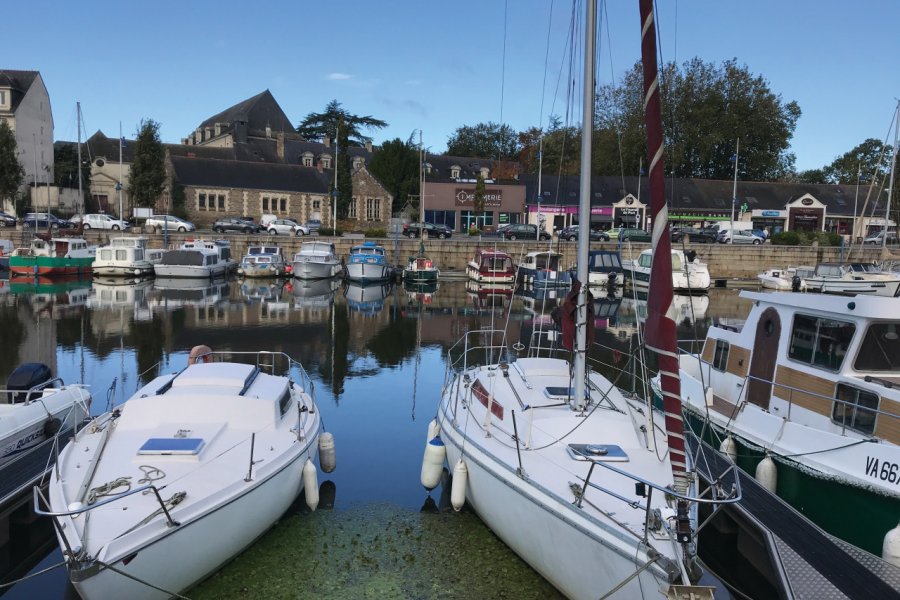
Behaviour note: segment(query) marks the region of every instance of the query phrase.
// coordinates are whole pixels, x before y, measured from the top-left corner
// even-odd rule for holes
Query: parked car
[[[885,232],[882,230],[864,239],[862,243],[869,245],[882,245],[884,240]],[[892,245],[900,243],[897,233],[893,232],[887,232],[886,244]]]
[[[403,225],[403,229],[402,234],[410,238],[414,238],[426,236],[430,238],[433,237],[443,239],[451,237],[453,232],[451,228],[445,225],[427,223],[412,222]]]
[[[53,229],[69,229],[73,227],[72,223],[67,220],[58,218],[51,213],[27,213],[22,220],[22,227],[29,228],[45,229],[49,227]]]
[[[579,226],[573,224],[572,226],[566,227],[557,231],[557,235],[561,240],[576,241],[578,238],[579,230]],[[609,241],[610,237],[606,232],[591,229],[589,237],[590,241]]]
[[[680,242],[686,238],[686,241],[693,243],[715,243],[717,240],[717,231],[707,228],[694,228],[685,227],[672,230],[671,238],[672,242]]]
[[[154,215],[146,220],[145,226],[158,232],[162,232],[166,227],[166,222],[168,231],[188,232],[186,231],[196,231],[196,226],[192,223],[172,215]]]
[[[647,242],[651,241],[651,234],[639,228],[631,228],[621,227],[617,229],[615,237],[617,237],[620,241]],[[614,237],[611,233],[610,238]]]
[[[530,239],[534,240],[537,239],[538,231],[537,226],[533,224],[514,224],[498,232],[502,239],[510,240],[523,239],[527,240]],[[545,231],[541,230],[540,235],[540,240],[551,240],[551,235]]]
[[[0,227],[15,227],[17,223],[17,218],[3,211],[0,211]]]
[[[307,226],[301,225],[290,219],[276,219],[268,223],[266,230],[269,235],[278,235],[280,234],[302,236],[310,234],[310,230]]]
[[[765,242],[763,238],[754,234],[748,230],[740,231],[739,229],[732,232],[728,229],[720,229],[717,240],[720,243],[728,243],[733,239],[733,244],[746,244],[759,245]]]
[[[306,222],[305,226],[311,234],[313,233],[317,233],[321,227],[321,220],[317,219],[310,219]]]
[[[260,232],[260,226],[254,222],[243,218],[223,218],[218,220],[214,223],[212,228],[216,233],[235,232],[241,232],[247,234]]]
[[[80,222],[85,230],[90,229],[119,230],[125,230],[129,226],[126,222],[120,219],[116,219],[107,214],[88,214],[81,217]]]

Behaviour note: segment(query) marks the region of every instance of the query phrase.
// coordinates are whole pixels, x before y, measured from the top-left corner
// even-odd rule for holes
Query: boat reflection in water
[[[229,284],[225,278],[206,279],[157,277],[154,281],[153,287],[154,297],[151,301],[151,307],[159,307],[176,308],[180,306],[210,306],[229,299]]]
[[[92,291],[87,304],[92,311],[114,311],[128,308],[133,310],[133,317],[135,321],[146,321],[152,319],[148,298],[153,286],[153,280],[149,278],[142,278],[102,277],[93,279]]]
[[[384,305],[384,301],[388,294],[391,287],[389,283],[378,283],[370,285],[363,285],[353,282],[348,282],[344,289],[344,294],[350,311],[361,313],[368,316],[377,314],[381,311]]]
[[[690,326],[706,319],[710,300],[708,295],[688,295],[674,294],[668,317],[673,319],[677,325]],[[645,323],[647,316],[647,293],[625,293],[622,300],[622,308],[624,313],[632,313],[639,323]]]
[[[246,279],[241,281],[239,290],[242,298],[247,302],[251,303],[260,302],[271,302],[280,300],[284,284],[280,280],[272,279]]]
[[[409,302],[420,302],[427,305],[431,303],[434,295],[439,290],[439,284],[437,280],[426,282],[419,282],[403,281],[403,287],[407,294]]]
[[[319,279],[299,279],[295,278],[286,285],[285,289],[290,291],[295,309],[321,309],[330,307],[334,302],[335,293],[341,284],[341,280],[337,278]]]
[[[85,307],[91,294],[92,281],[89,277],[80,279],[76,276],[58,276],[53,278],[47,277],[35,277],[31,278],[17,277],[10,280],[9,285],[10,293],[26,296],[36,314],[46,310],[56,309],[55,316],[60,316]]]
[[[470,280],[466,280],[466,291],[472,305],[476,311],[499,312],[509,307],[513,297],[514,288],[514,284],[492,283],[481,283]]]

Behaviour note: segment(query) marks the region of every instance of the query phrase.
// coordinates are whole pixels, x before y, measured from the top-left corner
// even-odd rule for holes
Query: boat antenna
[[[673,301],[671,243],[668,231],[668,210],[666,206],[662,123],[656,48],[655,20],[652,0],[640,0],[641,30],[641,44],[645,117],[649,166],[649,180],[652,218],[652,239],[653,257],[648,298],[648,311],[645,328],[645,346],[657,355],[661,382],[666,426],[675,490],[684,495],[688,490],[690,482],[686,469],[685,446],[675,322],[668,315]],[[679,506],[679,515],[683,508],[686,512],[686,507]]]
[[[574,356],[574,388],[573,409],[581,411],[585,408],[586,376],[588,268],[590,236],[591,160],[594,105],[594,72],[596,33],[596,0],[588,0],[586,12],[583,93],[579,209],[579,232],[577,244],[577,263],[576,277],[581,284],[576,303],[577,308]]]

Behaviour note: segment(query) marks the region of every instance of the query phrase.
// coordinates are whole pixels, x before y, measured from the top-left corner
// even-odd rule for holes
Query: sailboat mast
[[[77,134],[77,160],[78,182],[78,192],[79,190],[78,201],[76,207],[78,210],[79,214],[84,214],[83,206],[84,202],[83,192],[82,169],[81,144],[81,115],[80,102],[76,102]]]
[[[124,186],[123,173],[123,165],[122,154],[123,156],[122,143],[123,138],[121,122],[120,120],[119,141],[119,182],[118,186],[119,196],[119,210],[118,219],[124,219],[123,206],[123,190]]]
[[[737,137],[736,150],[734,157],[734,177],[733,190],[732,207],[730,225],[730,234],[729,243],[733,244],[734,240],[734,227],[735,213],[737,201],[737,182],[738,172],[739,150],[739,145],[740,139]]]
[[[420,128],[419,133],[419,176],[420,180],[419,193],[419,203],[420,207],[419,212],[419,222],[424,224],[425,220],[424,204],[425,200],[424,191],[424,181],[425,157],[422,136],[422,131]]]
[[[537,211],[536,234],[536,240],[540,241],[541,225],[541,211],[542,189],[542,172],[543,150],[542,152],[543,144],[543,131],[539,140],[538,159],[539,160],[538,167],[537,190]]]
[[[587,338],[587,311],[588,275],[591,180],[591,158],[594,105],[594,66],[596,34],[596,0],[588,0],[585,25],[585,51],[583,81],[583,102],[579,200],[579,230],[577,250],[577,279],[581,284],[577,300],[576,331],[574,353],[574,410],[583,410],[585,403],[585,389]]]
[[[882,246],[886,249],[889,217],[891,204],[891,199],[893,195],[895,168],[897,163],[898,143],[898,139],[900,139],[900,101],[898,101],[897,110],[895,117],[895,132],[892,157],[890,176],[889,182],[888,195],[886,202],[885,216],[882,239]]]
[[[657,60],[655,21],[652,0],[640,0],[642,61],[644,99],[652,222],[652,242],[653,254],[648,301],[648,313],[645,329],[645,343],[647,348],[657,354],[663,399],[666,428],[675,489],[683,494],[687,491],[690,483],[686,471],[685,448],[675,322],[668,316],[673,299],[671,242],[668,230],[668,220],[664,183],[663,136]]]

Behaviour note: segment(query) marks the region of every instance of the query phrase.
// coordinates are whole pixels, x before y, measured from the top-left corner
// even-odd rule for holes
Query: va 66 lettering
[[[866,457],[866,467],[865,471],[867,476],[894,484],[900,483],[900,464],[884,460],[880,460],[876,457]]]

